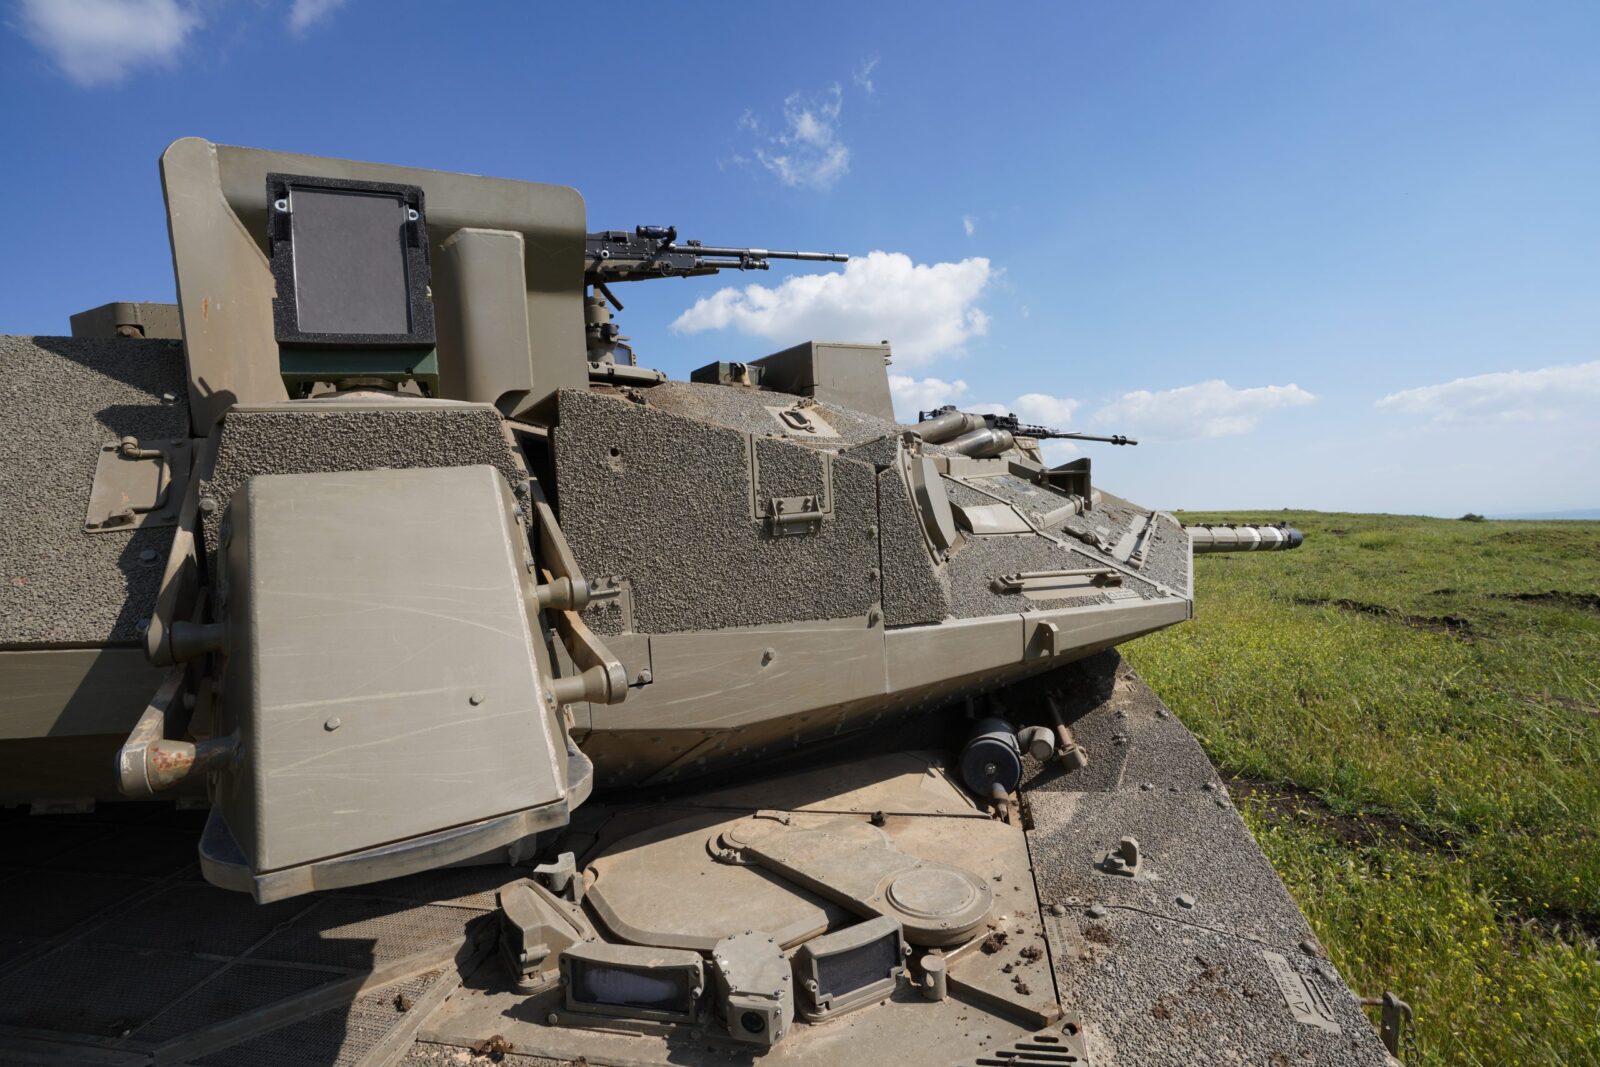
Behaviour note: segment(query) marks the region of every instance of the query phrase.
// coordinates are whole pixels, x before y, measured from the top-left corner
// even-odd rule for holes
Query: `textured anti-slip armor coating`
[[[0,645],[89,644],[139,641],[142,621],[150,616],[174,532],[171,526],[86,534],[83,524],[101,447],[131,434],[145,444],[186,439],[189,420],[181,343],[165,340],[0,336],[0,373],[6,381],[7,400],[0,404],[0,426],[8,452],[0,467],[0,492],[7,503],[0,529],[0,559],[5,560],[4,593],[0,603]]]
[[[526,477],[517,455],[503,435],[501,415],[488,405],[452,404],[422,405],[399,400],[359,407],[308,402],[280,408],[230,411],[225,417],[215,471],[201,486],[201,496],[211,496],[221,506],[204,517],[206,549],[214,554],[224,508],[247,479],[262,474],[320,473],[385,468],[447,467],[487,464],[496,467],[516,489]]]
[[[753,515],[750,435],[649,408],[623,397],[562,390],[558,425],[552,433],[561,526],[585,575],[626,577],[631,587],[634,630],[648,634],[865,616],[877,597],[876,490],[871,466],[831,456],[831,510],[816,533],[774,537],[767,520]],[[825,455],[776,439],[754,438],[763,497],[811,495],[820,489]]]

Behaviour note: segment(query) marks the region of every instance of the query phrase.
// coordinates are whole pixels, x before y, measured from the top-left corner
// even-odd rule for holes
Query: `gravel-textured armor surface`
[[[517,454],[503,436],[501,415],[488,406],[458,405],[417,406],[404,400],[354,410],[348,407],[319,409],[314,401],[276,410],[232,411],[225,416],[216,465],[211,477],[200,490],[225,506],[248,478],[263,474],[315,473],[386,468],[447,467],[486,464],[497,467],[515,490],[526,477]],[[214,555],[224,507],[220,507],[203,522],[207,552]]]
[[[189,421],[181,344],[162,340],[0,336],[0,374],[6,391],[0,406],[0,429],[7,442],[7,455],[0,467],[0,495],[9,503],[0,530],[0,558],[5,566],[0,596],[0,644],[94,644],[138,641],[141,621],[150,615],[174,531],[173,526],[125,532],[85,533],[84,520],[101,446],[130,434],[144,441],[186,439]]]
[[[902,446],[898,436],[886,436],[873,439],[862,444],[851,446],[842,452],[850,458],[869,463],[880,470],[894,466],[900,453]]]
[[[635,631],[657,633],[864,616],[877,598],[876,490],[870,465],[832,457],[832,511],[817,534],[775,537],[753,512],[749,434],[642,405],[626,398],[576,390],[561,391],[559,423],[552,434],[562,528],[585,575],[620,575],[631,582]],[[820,491],[824,457],[780,440],[755,437],[762,497],[808,495]],[[734,389],[695,385],[693,389],[735,393]],[[615,617],[594,616],[594,625],[604,626]]]
[[[950,615],[950,598],[944,577],[936,568],[923,532],[922,524],[896,469],[884,469],[877,476],[879,506],[883,604],[886,626],[896,626],[937,622]]]
[[[1061,999],[1082,1020],[1092,1062],[1178,1067],[1198,1063],[1240,1063],[1381,1066],[1386,1060],[1371,1026],[1337,972],[1323,957],[1311,929],[1236,811],[1199,742],[1114,652],[1106,652],[1019,686],[1005,704],[1021,721],[1039,719],[1035,686],[1060,693],[1062,713],[1089,754],[1089,766],[1069,773],[1025,758],[1024,789],[1033,824],[1028,840],[1041,906],[1061,905],[1052,935],[1052,955]],[[1321,996],[1338,1033],[1296,1021],[1265,952],[1281,958]],[[1141,877],[1129,878],[1102,872],[1099,861],[1125,835],[1140,842]]]
[[[813,447],[838,450],[900,432],[897,424],[832,404],[748,387],[670,381],[635,392],[651,408],[751,434],[785,436],[790,440]],[[798,402],[818,414],[838,436],[830,436],[785,430],[769,409],[795,406]]]

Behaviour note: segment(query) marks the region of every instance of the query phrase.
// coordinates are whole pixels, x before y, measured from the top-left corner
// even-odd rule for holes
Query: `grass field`
[[[1351,985],[1365,995],[1393,989],[1414,1006],[1422,1063],[1459,1065],[1522,1064],[1600,1065],[1600,610],[1600,523],[1481,522],[1335,513],[1179,514],[1181,520],[1292,521],[1307,533],[1306,545],[1292,553],[1210,556],[1196,559],[1196,621],[1124,646],[1126,658],[1200,737],[1224,774],[1259,840]]]

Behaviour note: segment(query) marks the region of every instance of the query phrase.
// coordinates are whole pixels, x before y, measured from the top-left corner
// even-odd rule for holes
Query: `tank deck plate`
[[[629,808],[586,804],[565,847],[598,849],[671,819],[736,817],[748,807],[788,808],[806,819],[884,812],[883,827],[908,852],[981,870],[992,882],[1007,936],[984,953],[971,946],[950,952],[951,999],[930,1003],[904,987],[890,1000],[796,1032],[761,1059],[772,1064],[859,1062],[1074,1062],[1164,1065],[1216,1062],[1383,1066],[1389,1062],[1377,1036],[1250,835],[1197,742],[1112,652],[1046,675],[1000,694],[1006,713],[1028,722],[1054,689],[1090,765],[1070,772],[1028,761],[1015,827],[975,817],[970,805],[953,805],[943,773],[912,753],[887,754],[737,788]],[[264,906],[202,882],[193,859],[201,816],[160,806],[106,805],[94,816],[35,816],[0,812],[0,1063],[140,1065],[342,1064],[423,1067],[488,1062],[469,1051],[497,1037],[514,1048],[504,1065],[752,1062],[703,1030],[671,1031],[619,1021],[577,1026],[554,996],[518,997],[490,958],[493,891],[513,876],[502,866],[456,869]],[[1112,876],[1096,866],[1124,835],[1138,838],[1142,858],[1136,878]]]
[[[457,986],[462,969],[487,952],[493,890],[506,879],[503,868],[458,869],[262,906],[241,894],[214,888],[201,880],[194,857],[201,813],[174,812],[166,805],[112,805],[91,816],[26,816],[8,811],[0,819],[0,1063],[261,1065],[386,1064],[405,1052],[425,1015]]]

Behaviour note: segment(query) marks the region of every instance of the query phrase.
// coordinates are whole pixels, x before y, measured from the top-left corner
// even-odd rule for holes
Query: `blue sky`
[[[156,157],[177,136],[570,184],[584,192],[592,229],[661,222],[713,243],[847,251],[860,258],[844,270],[805,269],[631,285],[621,321],[646,363],[680,376],[709,360],[754,357],[809,337],[892,342],[901,409],[950,401],[1144,440],[1137,449],[1089,446],[1101,485],[1161,507],[1286,507],[1459,514],[1600,507],[1600,4],[1428,3],[582,5],[381,3],[368,0],[9,0],[0,19],[0,130],[11,161],[0,180],[9,208],[0,331],[64,333],[69,313],[112,299],[173,298]]]

